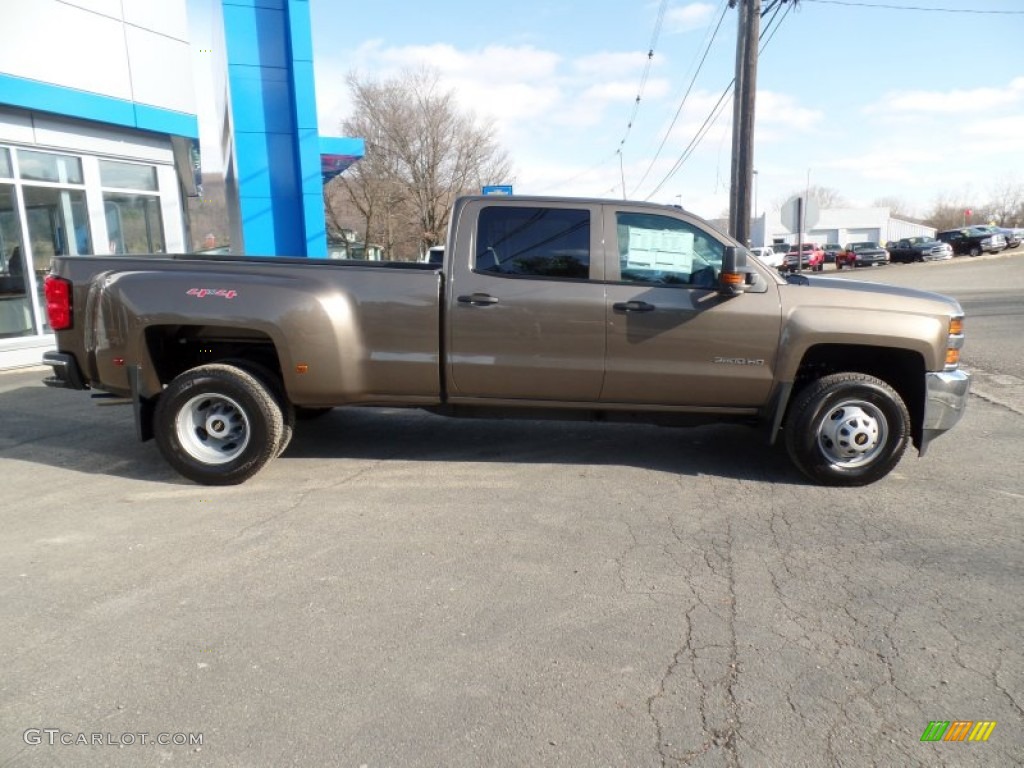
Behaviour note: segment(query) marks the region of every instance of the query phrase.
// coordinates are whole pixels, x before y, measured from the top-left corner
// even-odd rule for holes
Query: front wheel
[[[189,480],[208,485],[228,485],[241,483],[256,473],[278,453],[284,430],[282,411],[272,392],[255,376],[235,366],[215,364],[193,368],[176,377],[159,397],[154,417],[156,441],[161,452],[170,465]]]
[[[879,480],[891,471],[901,459],[909,440],[911,429],[909,413],[898,393],[882,380],[862,373],[841,373],[823,377],[809,385],[796,397],[787,414],[785,424],[785,443],[792,462],[808,477],[825,485],[838,486],[863,486]]]

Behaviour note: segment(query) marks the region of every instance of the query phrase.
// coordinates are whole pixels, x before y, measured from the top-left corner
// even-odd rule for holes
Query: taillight
[[[55,331],[72,328],[71,286],[70,282],[65,279],[52,275],[47,275],[44,281],[44,290],[50,327]]]

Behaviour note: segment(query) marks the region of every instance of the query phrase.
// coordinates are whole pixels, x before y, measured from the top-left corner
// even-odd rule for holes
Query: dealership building
[[[201,198],[199,128],[193,74],[193,56],[185,0],[4,0],[0,7],[0,26],[6,33],[0,52],[0,369],[35,364],[53,343],[45,314],[41,283],[54,256],[181,253],[190,251],[189,198]],[[322,187],[324,178],[340,172],[363,155],[363,140],[320,136],[317,129],[309,0],[211,0],[214,45],[209,50],[216,102],[215,117],[224,169],[231,249],[239,254],[323,257],[327,256]]]

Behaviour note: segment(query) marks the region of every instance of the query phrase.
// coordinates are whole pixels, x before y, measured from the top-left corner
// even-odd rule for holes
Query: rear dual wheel
[[[286,429],[284,412],[272,389],[255,374],[233,365],[211,364],[191,369],[177,376],[159,397],[154,417],[156,441],[161,452],[170,465],[186,478],[205,485],[229,485],[241,483],[256,473],[280,452]]]

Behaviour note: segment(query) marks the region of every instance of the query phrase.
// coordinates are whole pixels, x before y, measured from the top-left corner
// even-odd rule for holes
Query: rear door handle
[[[485,306],[499,303],[499,299],[488,294],[484,293],[475,293],[468,295],[462,295],[457,297],[457,301],[462,304],[468,304],[476,306]]]
[[[613,310],[623,312],[650,312],[656,309],[655,305],[642,301],[633,301],[613,303]]]

